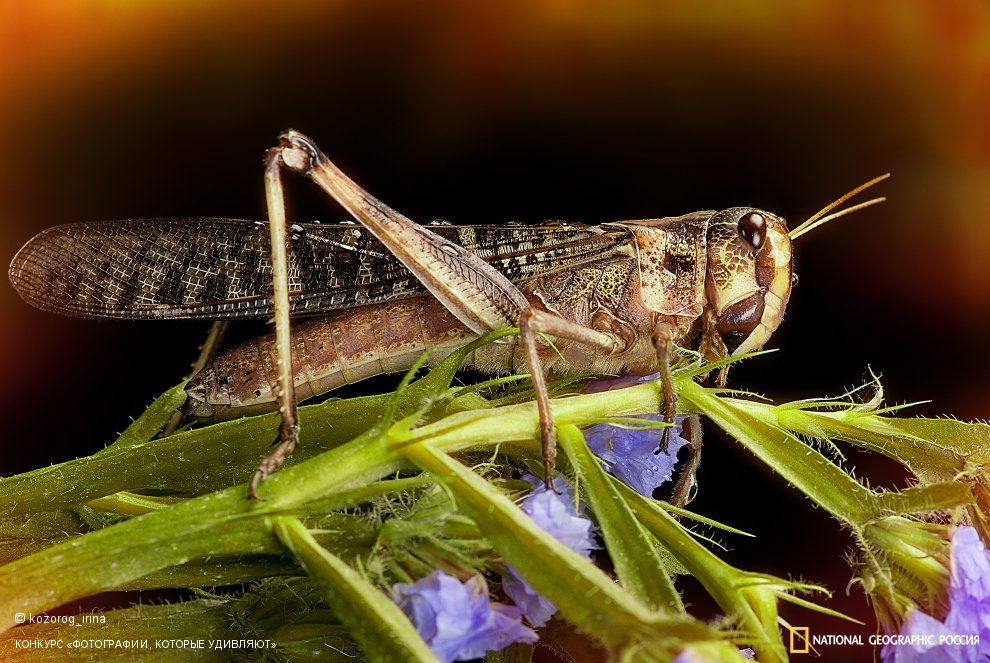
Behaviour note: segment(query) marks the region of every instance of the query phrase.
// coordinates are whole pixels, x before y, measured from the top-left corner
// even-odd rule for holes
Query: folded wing
[[[129,319],[205,318],[210,319],[267,318],[273,314],[269,234],[265,222],[216,218],[196,218],[98,222],[59,226],[40,233],[21,249],[10,266],[10,279],[23,300],[43,310],[78,317]],[[293,224],[289,260],[290,301],[293,315],[306,316],[425,293],[417,280],[360,225],[344,224]],[[629,240],[628,232],[557,222],[538,225],[467,226],[433,225],[429,229],[469,249],[492,263],[515,282],[605,257]]]

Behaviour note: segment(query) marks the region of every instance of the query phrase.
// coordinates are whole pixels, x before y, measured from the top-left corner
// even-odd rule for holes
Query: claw
[[[254,501],[263,501],[257,491],[263,481],[282,466],[294,450],[297,444],[299,435],[298,423],[288,422],[284,414],[280,428],[279,435],[276,439],[277,446],[262,460],[251,479],[248,494],[250,499]]]
[[[698,492],[697,471],[701,461],[702,441],[702,432],[700,418],[696,415],[689,415],[684,418],[682,435],[689,441],[687,447],[689,456],[680,470],[680,477],[677,482],[670,499],[673,505],[683,507],[692,501]]]

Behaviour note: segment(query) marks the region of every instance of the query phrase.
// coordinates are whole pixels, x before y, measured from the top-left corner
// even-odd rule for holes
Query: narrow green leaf
[[[358,641],[366,655],[373,661],[438,661],[398,606],[367,581],[363,576],[318,544],[303,524],[296,518],[284,516],[273,519],[274,530],[280,541],[288,547],[309,575],[322,588],[328,604]]]
[[[943,482],[941,483],[910,487],[900,491],[892,491],[879,494],[878,500],[888,515],[902,515],[919,514],[971,504],[975,501],[970,486],[961,482]]]
[[[117,525],[74,538],[0,568],[0,631],[13,626],[14,615],[19,612],[37,614],[76,599],[117,588],[156,571],[207,556],[250,552],[276,554],[280,547],[261,518],[252,518],[252,505],[246,500],[242,489],[231,489],[222,493],[190,501],[123,522]]]
[[[656,547],[601,467],[600,463],[591,453],[580,430],[570,424],[558,428],[557,441],[569,459],[598,522],[618,578],[621,584],[640,599],[656,609],[666,612],[684,613],[684,607]]]
[[[113,444],[118,447],[122,447],[150,440],[163,429],[172,417],[182,406],[186,400],[185,381],[170,389],[154,400],[142,414],[128,426]]]
[[[769,600],[759,592],[751,592],[746,589],[754,584],[767,585],[770,581],[777,589],[796,586],[787,581],[737,569],[722,560],[696,540],[694,536],[655,502],[616,482],[616,487],[633,511],[639,522],[656,537],[687,571],[699,581],[720,607],[743,628],[748,637],[747,642],[761,651],[761,660],[787,660],[776,622],[776,612],[770,610]],[[756,609],[762,601],[763,610]]]
[[[985,437],[987,429],[979,424],[967,424],[950,420],[914,419],[903,419],[843,411],[824,412],[808,410],[795,410],[778,413],[780,424],[791,430],[808,436],[839,439],[891,458],[910,470],[921,482],[928,483],[951,480],[961,471],[965,463],[965,454],[953,445],[966,446],[966,440],[970,440],[973,447],[978,448],[983,444],[990,446]]]
[[[179,498],[169,497],[155,497],[140,495],[128,492],[122,492],[88,501],[86,506],[99,511],[123,515],[134,516],[165,508],[177,502]]]
[[[863,511],[860,522],[895,513],[899,514],[920,513],[972,503],[967,486],[953,481],[964,468],[966,456],[970,453],[982,453],[984,449],[990,449],[990,425],[938,419],[900,419],[880,416],[853,407],[831,411],[820,411],[793,407],[789,404],[778,406],[722,397],[720,401],[731,411],[748,414],[756,429],[772,430],[774,421],[790,430],[820,438],[837,438],[883,454],[901,463],[925,483],[934,485],[914,487],[898,492],[874,493],[870,491],[867,499],[872,508]],[[798,458],[789,464],[798,470],[802,462]],[[810,454],[818,453],[805,447]]]
[[[862,524],[882,514],[874,493],[854,479],[818,452],[790,433],[774,425],[775,418],[768,420],[754,416],[751,411],[737,405],[728,399],[722,399],[691,380],[678,383],[679,397],[697,411],[703,413],[721,427],[794,486],[835,517],[851,525]]]

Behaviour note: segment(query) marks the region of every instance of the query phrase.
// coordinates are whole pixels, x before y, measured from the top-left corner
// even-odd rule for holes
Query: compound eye
[[[763,246],[766,234],[766,220],[761,214],[754,212],[750,212],[741,217],[738,223],[738,231],[740,235],[754,250],[758,250]]]

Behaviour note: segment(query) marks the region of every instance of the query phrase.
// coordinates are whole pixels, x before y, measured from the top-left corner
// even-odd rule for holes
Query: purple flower
[[[508,572],[502,576],[502,584],[504,592],[521,611],[528,623],[537,628],[541,627],[548,622],[558,609],[554,603],[545,598],[520,577],[515,569],[509,565]]]
[[[392,598],[408,617],[436,656],[445,663],[457,660],[466,660],[483,657],[488,651],[496,651],[516,642],[532,643],[537,641],[538,635],[521,623],[522,612],[519,608],[490,602],[486,582],[479,574],[464,583],[438,570],[412,584],[399,583],[393,587]]]
[[[689,441],[682,436],[683,417],[677,417],[671,428],[667,453],[661,453],[660,448],[664,428],[624,428],[608,424],[597,424],[585,429],[584,435],[590,450],[604,463],[605,470],[642,495],[652,497],[655,489],[672,479],[678,452]],[[585,388],[588,393],[619,389],[655,380],[660,373],[646,376],[626,376],[614,379],[593,381]],[[634,417],[648,421],[663,421],[663,415],[655,414]]]
[[[548,490],[536,477],[524,477],[536,485],[524,499],[521,508],[541,528],[570,549],[586,557],[590,557],[590,551],[598,547],[593,536],[594,525],[576,509],[573,489],[561,478],[556,478],[553,483],[556,493]],[[557,610],[556,606],[536,592],[518,573],[513,567],[509,566],[509,573],[502,577],[504,591],[523,612],[528,622],[537,628],[544,625]]]
[[[553,487],[558,492],[548,491],[542,482],[531,475],[524,478],[534,484],[534,489],[526,495],[521,504],[522,511],[531,517],[538,526],[569,548],[585,556],[590,556],[590,551],[599,548],[594,537],[594,524],[583,515],[583,508],[578,509],[572,486],[559,476],[553,480]]]
[[[949,592],[949,612],[942,622],[916,609],[909,613],[898,636],[899,642],[885,645],[881,653],[884,663],[953,663],[986,662],[990,656],[990,556],[973,527],[963,526],[957,528],[952,538],[950,583]]]
[[[608,472],[637,492],[651,498],[654,490],[672,479],[678,451],[689,442],[682,435],[682,417],[678,417],[671,427],[667,454],[659,451],[664,428],[623,428],[608,424],[597,424],[585,430],[584,435],[590,449],[603,463]],[[662,414],[640,415],[636,418],[651,421],[663,421]]]

